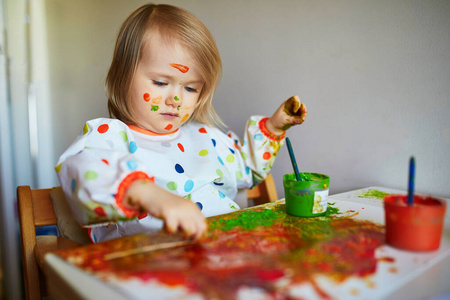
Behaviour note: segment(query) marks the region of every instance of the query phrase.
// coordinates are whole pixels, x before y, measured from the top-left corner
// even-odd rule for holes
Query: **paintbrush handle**
[[[171,248],[188,245],[194,243],[194,240],[186,240],[182,241],[178,241],[159,244],[149,245],[132,249],[121,251],[110,253],[105,255],[103,258],[105,261],[112,260],[128,256],[144,253],[163,249]]]
[[[415,161],[414,157],[411,157],[410,159],[409,168],[409,172],[408,191],[408,205],[412,205],[414,200],[414,195],[415,175]]]
[[[293,152],[293,149],[290,141],[289,138],[286,138],[286,142],[290,157],[291,161],[294,171],[297,181],[302,181],[301,178],[300,173],[299,173],[296,161],[295,156]]]

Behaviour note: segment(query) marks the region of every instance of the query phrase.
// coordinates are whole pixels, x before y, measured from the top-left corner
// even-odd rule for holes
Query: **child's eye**
[[[185,87],[185,90],[189,92],[197,93],[197,89],[189,87]]]
[[[157,85],[158,86],[166,86],[167,84],[167,83],[155,80],[153,80],[153,84]]]

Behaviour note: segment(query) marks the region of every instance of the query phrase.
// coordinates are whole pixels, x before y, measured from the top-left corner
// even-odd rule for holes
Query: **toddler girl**
[[[60,182],[69,203],[79,223],[90,228],[90,237],[95,242],[106,240],[145,231],[159,231],[164,226],[168,232],[182,231],[188,236],[199,238],[207,229],[205,217],[226,213],[239,209],[234,200],[238,189],[247,189],[263,180],[269,173],[278,151],[284,140],[285,130],[293,125],[302,123],[306,116],[306,109],[297,96],[292,97],[282,104],[271,118],[255,116],[249,119],[243,144],[232,132],[225,134],[221,129],[224,125],[213,109],[211,102],[221,74],[221,62],[219,53],[213,37],[203,23],[187,11],[173,6],[151,4],[140,7],[126,19],[120,30],[106,82],[109,112],[116,119],[100,118],[88,121],[79,136],[60,158],[56,168]]]

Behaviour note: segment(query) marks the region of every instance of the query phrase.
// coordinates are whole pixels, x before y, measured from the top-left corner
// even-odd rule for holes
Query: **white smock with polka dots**
[[[56,168],[59,179],[67,200],[78,222],[85,227],[90,227],[90,237],[95,242],[102,241],[142,232],[162,230],[163,221],[149,215],[128,216],[117,202],[116,195],[121,184],[131,174],[144,174],[154,180],[155,184],[175,194],[189,199],[198,205],[205,217],[231,212],[240,208],[233,200],[236,196],[238,189],[249,188],[263,180],[269,173],[278,151],[285,139],[275,141],[267,137],[261,130],[259,124],[263,116],[253,116],[248,120],[243,143],[232,131],[227,134],[218,129],[195,122],[187,123],[177,131],[166,135],[150,135],[133,130],[124,123],[116,119],[100,118],[88,121],[85,125],[82,132],[60,158]]]

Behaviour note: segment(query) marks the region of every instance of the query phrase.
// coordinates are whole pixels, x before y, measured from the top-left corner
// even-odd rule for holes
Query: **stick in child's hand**
[[[150,252],[163,249],[178,247],[187,245],[192,244],[196,241],[192,240],[184,240],[182,241],[178,241],[159,244],[147,245],[148,246],[139,247],[132,249],[121,251],[110,253],[105,255],[103,258],[105,261],[112,260],[128,256]]]

